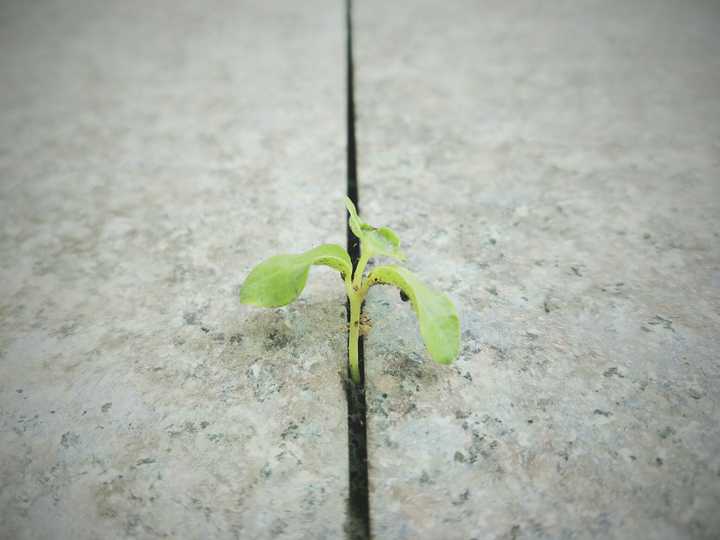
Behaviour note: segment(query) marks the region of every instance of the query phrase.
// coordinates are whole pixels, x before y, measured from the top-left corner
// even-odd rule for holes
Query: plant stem
[[[364,271],[368,261],[370,258],[361,252],[359,260],[355,270],[352,283],[355,288],[358,289],[360,288]]]
[[[368,287],[363,287],[363,274],[369,259],[367,255],[363,253],[361,248],[361,253],[359,259],[355,268],[352,280],[346,278],[345,282],[350,306],[350,318],[348,350],[349,362],[351,377],[355,384],[360,384],[361,380],[359,366],[358,354],[359,340],[360,320],[362,304]]]
[[[353,291],[349,296],[350,308],[350,315],[349,338],[348,347],[349,361],[351,376],[355,384],[360,384],[360,376],[358,356],[359,334],[360,317],[363,298],[357,292]]]

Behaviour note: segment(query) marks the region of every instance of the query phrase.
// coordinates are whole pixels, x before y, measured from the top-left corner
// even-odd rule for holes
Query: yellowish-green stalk
[[[349,331],[348,350],[350,371],[352,379],[357,385],[361,382],[358,355],[361,311],[364,298],[368,288],[366,283],[363,283],[363,273],[369,258],[365,255],[361,254],[351,284],[346,277],[346,286],[350,307],[350,316]]]
[[[348,346],[350,371],[353,383],[360,384],[360,376],[358,356],[359,336],[360,316],[361,312],[362,300],[356,293],[349,296],[350,306],[350,314],[349,339]]]

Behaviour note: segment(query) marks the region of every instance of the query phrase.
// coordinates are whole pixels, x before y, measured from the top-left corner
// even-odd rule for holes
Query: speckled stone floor
[[[411,312],[390,288],[373,291],[367,307],[374,326],[365,346],[368,383],[370,479],[373,528],[377,538],[510,539],[531,538],[720,539],[720,15],[718,2],[432,2],[385,2],[370,0],[358,3],[355,17],[360,195],[362,210],[370,223],[391,225],[402,236],[409,266],[457,301],[463,325],[462,358],[450,368],[431,364],[422,347]]]
[[[317,269],[302,301],[282,310],[257,310],[238,304],[237,288],[254,263],[276,252],[306,249],[322,241],[345,242],[342,200],[345,191],[342,7],[333,2],[81,2],[3,2],[0,6],[0,473],[0,539],[237,538],[342,538],[347,488],[347,442],[344,393],[338,374],[345,362],[343,287],[330,270]]]

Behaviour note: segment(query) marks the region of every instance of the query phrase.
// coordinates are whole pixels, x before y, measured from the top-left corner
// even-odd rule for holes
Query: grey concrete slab
[[[11,539],[176,538],[336,538],[342,535],[347,485],[345,404],[339,374],[345,358],[343,288],[330,270],[314,269],[304,299],[285,309],[261,310],[239,305],[238,286],[253,264],[276,252],[300,251],[324,241],[344,242],[344,110],[342,9],[336,2],[79,2],[1,2],[0,15],[0,537]]]
[[[377,538],[619,538],[718,538],[720,534],[720,384],[720,7],[717,2],[383,2],[373,0],[356,4],[356,43],[360,208],[370,223],[392,225],[403,239],[409,267],[457,301],[463,325],[461,358],[448,368],[427,360],[412,313],[391,288],[372,290],[367,309],[374,325],[365,347],[368,383],[371,501],[374,532]]]

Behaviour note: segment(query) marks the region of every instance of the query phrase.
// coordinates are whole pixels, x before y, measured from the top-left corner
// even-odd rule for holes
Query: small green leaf
[[[310,267],[314,265],[325,265],[340,271],[344,275],[351,275],[352,268],[350,259],[346,251],[341,246],[334,244],[325,244],[301,254],[286,254],[274,256],[257,265],[246,278],[240,290],[240,302],[247,304],[251,304],[264,307],[277,307],[287,305],[296,299],[305,287]]]
[[[389,284],[397,286],[410,300],[418,318],[422,338],[433,360],[442,364],[449,364],[458,356],[460,345],[460,323],[455,307],[449,298],[445,295],[428,287],[411,272],[399,266],[381,266],[375,268],[368,277],[368,285],[379,284]]]
[[[350,198],[346,196],[345,199],[345,204],[350,216],[349,219],[349,224],[352,231],[355,236],[360,240],[364,236],[363,231],[363,226],[367,227],[367,224],[362,221],[359,217],[356,208],[354,204]]]
[[[389,227],[382,227],[380,228],[371,230],[366,232],[363,244],[363,249],[369,258],[380,255],[391,257],[403,261],[406,257],[399,247],[400,243],[398,236]]]
[[[359,217],[354,203],[346,196],[345,201],[346,207],[350,215],[349,220],[350,227],[354,235],[360,240],[363,252],[368,259],[377,256],[386,256],[401,260],[405,260],[405,256],[400,249],[400,240],[396,233],[391,229],[387,227],[376,228],[366,223]]]

